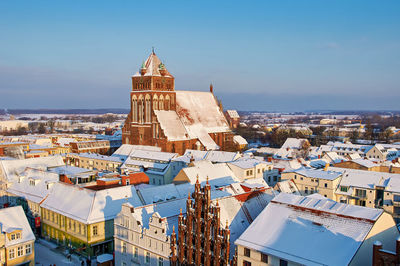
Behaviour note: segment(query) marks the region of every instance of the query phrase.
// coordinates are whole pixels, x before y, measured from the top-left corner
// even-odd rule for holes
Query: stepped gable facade
[[[225,117],[222,108],[213,94],[212,85],[209,92],[189,91],[175,91],[175,79],[168,71],[165,66],[153,51],[136,74],[132,76],[132,89],[130,96],[131,110],[126,119],[122,132],[122,144],[145,145],[161,147],[162,151],[183,154],[186,149],[205,150],[234,150],[233,134]]]
[[[211,204],[211,188],[207,180],[206,184],[202,189],[198,180],[195,185],[195,189],[192,200],[189,194],[186,204],[186,218],[181,212],[178,219],[178,239],[174,229],[171,238],[171,253],[170,262],[172,266],[181,265],[214,265],[218,266],[229,265],[230,235],[230,231],[228,225],[224,228],[220,226],[220,208],[218,204]]]

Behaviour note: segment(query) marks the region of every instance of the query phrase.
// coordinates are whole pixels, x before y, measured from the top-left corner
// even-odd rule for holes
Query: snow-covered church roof
[[[229,126],[212,93],[210,92],[186,91],[176,91],[176,111],[154,111],[167,139],[173,141],[193,139],[198,139],[207,150],[215,150],[220,148],[209,135],[211,133],[230,132]]]

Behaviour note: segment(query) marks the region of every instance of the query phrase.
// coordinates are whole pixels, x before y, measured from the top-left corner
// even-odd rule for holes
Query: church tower
[[[159,139],[161,138],[160,133],[160,127],[155,116],[154,110],[176,110],[176,100],[174,86],[174,77],[168,71],[165,66],[155,53],[153,48],[152,54],[142,64],[138,72],[132,76],[132,89],[130,96],[131,112],[129,113],[123,129],[123,137],[122,141],[124,144],[145,145],[160,146]]]

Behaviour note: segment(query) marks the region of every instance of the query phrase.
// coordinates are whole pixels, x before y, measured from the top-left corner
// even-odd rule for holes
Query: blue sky
[[[153,45],[157,54],[176,79],[176,90],[208,90],[209,84],[213,82],[216,95],[221,98],[225,107],[241,110],[296,111],[323,109],[399,110],[400,86],[400,1],[286,1],[46,1],[0,1],[0,108],[99,108],[106,107],[129,108],[130,78],[149,54]]]

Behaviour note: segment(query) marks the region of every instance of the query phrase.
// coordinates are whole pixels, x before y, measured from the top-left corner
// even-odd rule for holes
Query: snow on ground
[[[60,266],[81,265],[81,262],[78,256],[74,255],[71,257],[71,261],[68,260],[65,255],[55,250],[56,245],[52,243],[50,243],[42,239],[39,239],[41,240],[35,242],[35,265],[40,265],[47,266],[55,264],[55,265]]]

